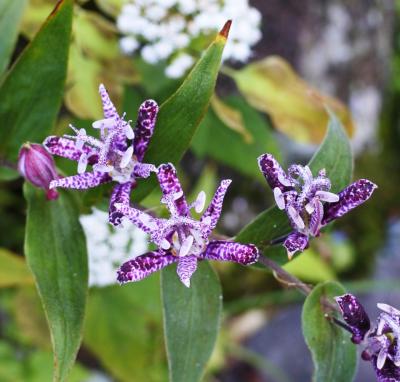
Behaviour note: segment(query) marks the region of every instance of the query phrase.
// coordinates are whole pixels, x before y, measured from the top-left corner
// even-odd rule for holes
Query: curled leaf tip
[[[228,38],[229,32],[232,24],[232,20],[228,20],[223,27],[219,33],[219,35],[226,39]]]

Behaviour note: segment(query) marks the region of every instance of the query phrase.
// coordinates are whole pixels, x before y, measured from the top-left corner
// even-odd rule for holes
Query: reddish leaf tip
[[[219,33],[219,35],[225,38],[226,39],[228,38],[229,32],[232,24],[232,20],[228,20],[223,27]]]

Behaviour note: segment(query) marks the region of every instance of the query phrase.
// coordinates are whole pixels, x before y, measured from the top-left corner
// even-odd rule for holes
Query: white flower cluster
[[[199,37],[208,36],[220,30],[227,20],[231,19],[233,22],[223,59],[244,62],[251,57],[251,47],[261,39],[260,25],[261,21],[261,14],[256,8],[250,7],[247,0],[135,0],[124,5],[117,21],[117,25],[121,33],[125,35],[120,41],[121,50],[126,54],[131,54],[138,50],[145,61],[151,64],[155,64],[161,61],[168,61],[169,65],[166,69],[166,76],[173,78],[180,78],[193,64],[195,59],[192,54],[196,50],[195,43]]]
[[[80,220],[86,235],[89,265],[89,286],[96,286],[101,287],[118,283],[116,282],[116,272],[120,265],[126,261],[134,257],[145,253],[148,248],[148,243],[146,234],[131,224],[124,225],[124,220],[121,227],[115,228],[108,223],[108,213],[94,208],[90,215],[81,215]]]

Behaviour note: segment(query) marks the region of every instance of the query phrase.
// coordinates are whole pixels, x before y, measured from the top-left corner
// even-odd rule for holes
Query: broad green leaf
[[[319,282],[335,280],[336,276],[332,268],[321,256],[321,255],[310,248],[305,251],[302,255],[296,257],[285,265],[283,268],[287,271],[301,280],[307,282],[317,283]]]
[[[304,303],[302,314],[302,327],[304,338],[311,352],[315,367],[314,378],[314,382],[352,382],[357,363],[357,353],[356,346],[351,342],[349,333],[344,330],[326,318],[326,314],[333,315],[338,314],[325,305],[328,303],[335,304],[333,297],[344,294],[346,291],[341,285],[335,282],[326,282],[315,287]]]
[[[54,123],[61,104],[67,69],[68,54],[72,20],[73,0],[65,0],[59,2],[33,40],[26,48],[6,76],[0,88],[0,153],[11,160],[16,160],[20,146],[26,141],[42,141],[49,132]]]
[[[161,382],[165,381],[167,374],[162,335],[161,312],[161,306],[159,290],[159,277],[155,275],[137,283],[133,283],[122,286],[116,285],[103,288],[92,288],[89,295],[84,335],[84,344],[119,381],[127,382],[136,381]]]
[[[87,293],[87,258],[85,238],[79,222],[79,211],[71,195],[63,191],[56,201],[47,201],[43,192],[26,183],[24,187],[24,194],[28,204],[25,244],[25,253],[29,267],[34,275],[36,284],[46,315],[50,330],[54,356],[54,381],[65,381],[68,374],[74,362],[80,344]]]
[[[217,116],[214,111],[209,109],[205,117],[199,127],[192,141],[192,148],[198,157],[209,157],[235,169],[245,175],[257,178],[262,180],[262,175],[259,170],[256,159],[260,155],[266,152],[274,153],[279,160],[279,155],[275,139],[271,133],[271,130],[263,117],[251,107],[247,103],[242,97],[232,96],[225,100],[226,105],[240,113],[243,119],[246,131],[251,135],[252,139],[251,143],[246,142],[241,134],[227,127]]]
[[[213,94],[217,76],[221,61],[222,53],[226,42],[227,34],[226,30],[222,30],[217,36],[178,89],[170,98],[161,105],[157,124],[147,152],[144,161],[148,163],[153,163],[157,165],[162,163],[169,162],[177,163],[181,158],[189,146],[193,136],[207,109],[211,98]],[[157,184],[154,177],[140,184],[135,191],[134,196],[135,200],[140,200],[150,192]]]
[[[218,333],[222,306],[222,294],[219,279],[207,261],[198,262],[198,268],[192,278],[190,288],[185,287],[178,278],[175,266],[166,267],[162,272],[161,286],[164,314],[164,327],[171,382],[194,382],[199,381],[204,371],[205,366],[213,350]]]
[[[19,285],[33,284],[33,280],[32,275],[27,266],[23,258],[18,256],[3,248],[0,248],[0,288],[1,288]]]
[[[16,41],[17,40],[19,23],[23,13],[24,8],[26,4],[26,0],[3,0],[0,4],[0,37],[1,35],[0,44],[0,76],[7,67]]]
[[[226,74],[232,76],[241,92],[250,104],[258,110],[268,113],[271,117],[276,128],[292,138],[302,142],[308,142],[319,143],[323,139],[329,117],[324,109],[329,106],[339,117],[350,135],[354,129],[353,122],[348,108],[339,100],[321,93],[316,89],[312,87],[297,75],[289,63],[279,56],[271,56],[262,60],[252,63],[237,71],[230,69],[226,70]]]
[[[309,163],[309,165],[314,175],[321,169],[325,167],[327,175],[330,179],[332,184],[332,192],[338,192],[349,184],[351,178],[353,165],[351,149],[349,141],[338,119],[332,113],[328,129],[327,134],[322,144]],[[256,245],[264,255],[273,258],[281,264],[287,262],[287,257],[286,252],[281,245],[275,246],[270,245],[271,240],[276,239],[288,234],[291,230],[288,219],[285,213],[274,206],[258,215],[257,217],[240,231],[236,238],[237,242],[252,243]]]

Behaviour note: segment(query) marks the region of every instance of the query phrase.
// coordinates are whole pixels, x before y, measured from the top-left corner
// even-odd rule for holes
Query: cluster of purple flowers
[[[118,271],[117,279],[121,283],[140,280],[155,271],[176,262],[178,275],[185,286],[190,287],[190,279],[196,269],[198,260],[208,259],[230,261],[245,265],[255,263],[259,255],[258,249],[252,244],[242,244],[224,240],[212,240],[211,235],[220,217],[224,197],[231,181],[223,180],[207,208],[199,220],[194,219],[190,213],[193,208],[198,214],[204,210],[206,197],[201,191],[196,200],[188,205],[173,164],[162,164],[158,167],[152,164],[143,162],[145,154],[156,125],[158,106],[154,100],[147,100],[140,106],[136,123],[133,129],[130,121],[119,115],[104,86],[100,85],[99,90],[103,106],[104,118],[93,123],[93,128],[99,131],[99,138],[88,135],[85,129],[78,129],[69,125],[76,135],[49,136],[42,145],[26,145],[21,149],[19,162],[20,172],[35,185],[45,188],[50,199],[57,197],[56,188],[89,189],[108,182],[115,182],[109,205],[109,222],[115,226],[119,225],[124,217],[149,235],[151,241],[157,245],[158,249],[134,258],[122,265]],[[368,199],[376,187],[372,182],[362,179],[349,186],[338,194],[330,193],[331,182],[322,168],[315,178],[308,166],[292,165],[286,173],[271,154],[264,154],[258,158],[260,168],[273,191],[278,208],[286,211],[293,230],[286,238],[283,244],[290,258],[298,251],[302,251],[308,247],[309,236],[317,236],[323,226],[346,213]],[[163,194],[162,202],[168,207],[170,219],[157,218],[130,205],[130,195],[136,184],[136,178],[147,178],[155,172]],[[77,162],[77,175],[62,178],[57,175],[52,155],[60,156]]]

